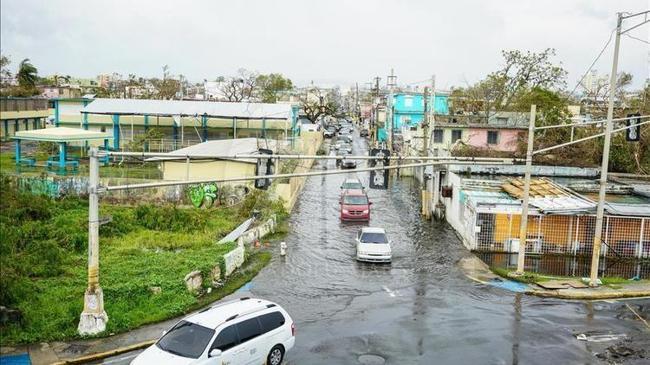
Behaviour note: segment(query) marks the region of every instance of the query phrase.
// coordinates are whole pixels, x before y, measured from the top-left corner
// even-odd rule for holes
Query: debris
[[[613,341],[621,339],[626,337],[626,334],[599,334],[584,333],[576,335],[576,339],[579,340],[589,342],[602,342]]]
[[[153,294],[156,295],[161,293],[162,289],[160,286],[151,286],[153,287],[149,287],[149,291]]]

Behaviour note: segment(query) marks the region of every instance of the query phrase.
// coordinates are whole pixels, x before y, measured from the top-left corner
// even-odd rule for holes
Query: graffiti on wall
[[[199,185],[193,185],[188,188],[188,193],[191,203],[197,208],[211,208],[217,198],[218,187],[214,184],[201,184]]]
[[[25,192],[31,193],[37,195],[44,195],[53,198],[59,198],[61,195],[61,186],[58,182],[51,178],[43,177],[33,177],[27,178],[28,177],[23,177],[18,179],[18,187],[20,191]]]

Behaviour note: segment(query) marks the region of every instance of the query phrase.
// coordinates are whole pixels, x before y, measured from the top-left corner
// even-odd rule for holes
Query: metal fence
[[[591,255],[595,230],[595,216],[577,215],[530,215],[528,219],[527,236],[525,247],[527,253],[536,254],[565,254],[578,256],[585,255]],[[650,258],[650,218],[635,217],[605,216],[602,233],[603,243],[601,254],[608,257],[629,258]],[[475,225],[474,242],[469,242],[474,251],[498,252],[518,252],[520,248],[519,235],[520,215],[504,213],[480,213],[475,214],[474,227]]]

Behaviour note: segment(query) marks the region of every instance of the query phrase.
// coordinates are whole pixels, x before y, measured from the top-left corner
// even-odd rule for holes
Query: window
[[[213,343],[211,349],[220,349],[221,351],[225,351],[235,346],[239,343],[239,339],[236,327],[235,325],[231,325],[231,326],[224,328],[219,334]]]
[[[384,233],[364,232],[366,233],[362,233],[360,240],[363,243],[378,243],[382,244],[384,243],[388,243],[388,239]]]
[[[368,203],[368,198],[364,195],[345,195],[343,198],[343,203],[349,205],[367,205]]]
[[[443,130],[439,129],[435,129],[434,131],[433,142],[436,143],[443,143]]]
[[[493,145],[498,144],[498,131],[488,131],[487,134],[487,144]]]
[[[104,126],[103,125],[100,129],[101,132],[106,132],[106,127]]]
[[[261,316],[258,318],[260,322],[262,328],[262,332],[265,333],[273,330],[280,327],[285,324],[285,319],[283,315],[279,312],[273,312]]]
[[[404,106],[407,107],[412,107],[413,105],[413,98],[411,97],[405,97],[404,100]]]
[[[246,320],[237,324],[237,328],[239,335],[241,344],[256,337],[261,334],[261,328],[259,322],[257,318],[253,318]]]
[[[453,143],[462,138],[462,130],[452,130],[452,140],[451,142]]]
[[[214,330],[202,326],[197,324],[185,321],[181,321],[166,333],[156,344],[161,350],[180,356],[192,358],[198,358],[203,352],[208,343],[214,334]]]

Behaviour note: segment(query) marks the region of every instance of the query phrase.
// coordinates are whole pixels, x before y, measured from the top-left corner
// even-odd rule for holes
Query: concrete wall
[[[518,137],[522,132],[521,130],[503,129],[478,129],[472,128],[467,131],[467,144],[474,147],[483,148],[487,148],[500,151],[506,151],[513,152],[517,150]],[[488,131],[495,131],[498,135],[496,144],[488,144],[487,139],[488,135]]]
[[[453,189],[451,198],[441,198],[445,205],[445,216],[447,221],[454,229],[464,244],[468,249],[472,249],[471,245],[474,241],[473,235],[474,229],[473,213],[471,206],[465,205],[465,202],[461,198],[462,178],[458,175],[449,171],[446,175],[443,185],[452,186]]]
[[[189,162],[189,179],[219,179],[246,176],[255,176],[255,172],[256,164],[241,162],[220,160],[222,161],[199,161],[195,160]],[[188,171],[186,161],[162,161],[163,180],[184,180],[188,179]],[[246,182],[236,182],[239,184]]]
[[[305,177],[294,177],[289,179],[289,182],[279,183],[275,186],[275,196],[283,199],[285,203],[285,209],[290,212],[293,208],[298,197],[307,178]],[[323,138],[322,132],[302,132],[300,139],[300,154],[315,155],[321,146]],[[302,160],[302,163],[296,168],[295,173],[308,172],[313,164],[314,160]]]
[[[245,259],[245,250],[243,246],[238,246],[238,247],[227,253],[223,256],[224,260],[225,268],[224,276],[228,276],[231,274],[244,263]]]

